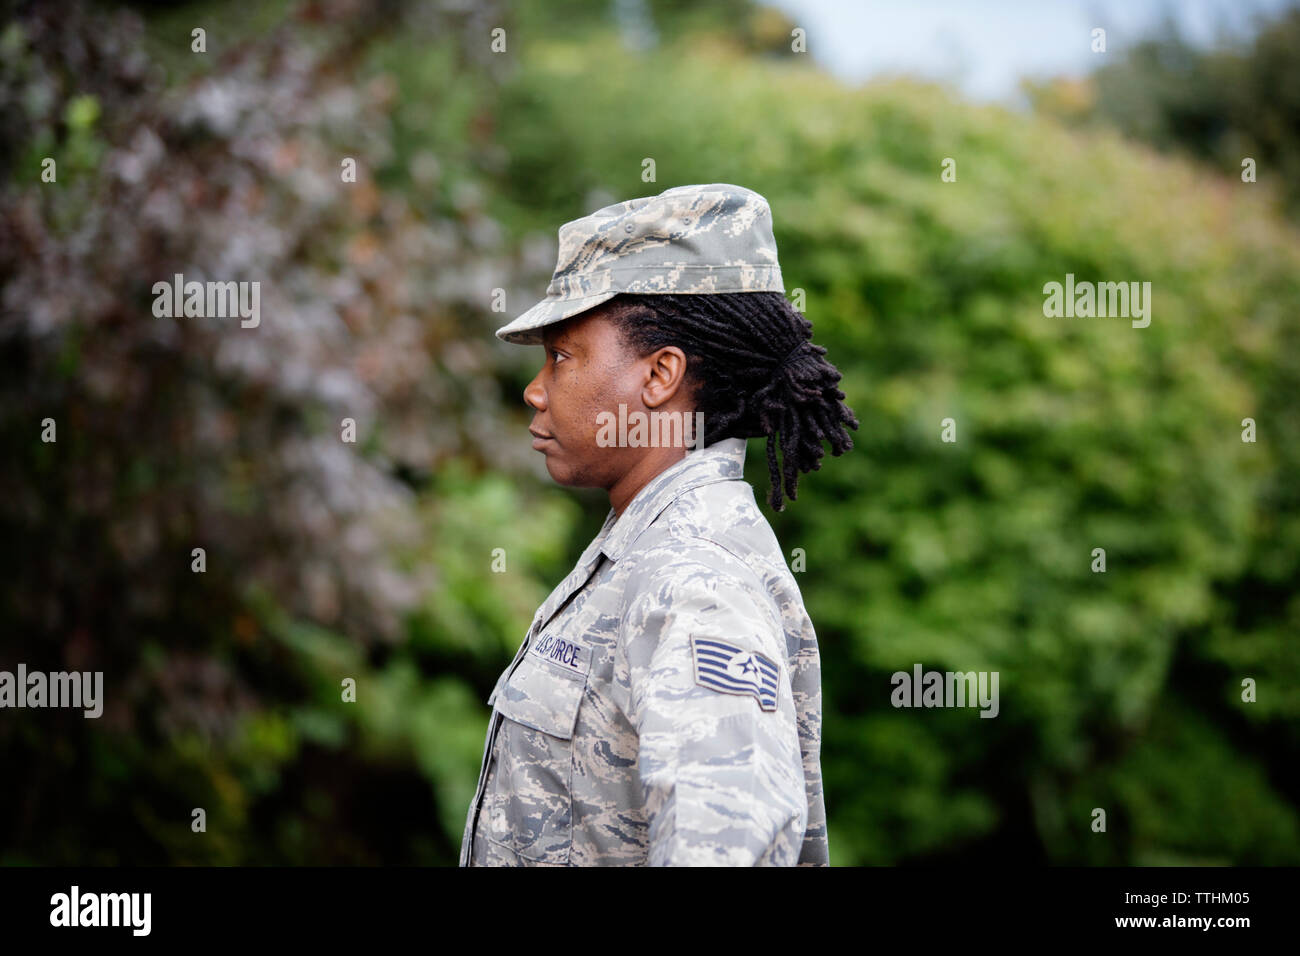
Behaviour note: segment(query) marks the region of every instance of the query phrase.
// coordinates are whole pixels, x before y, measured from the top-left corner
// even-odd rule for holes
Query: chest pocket
[[[572,774],[574,765],[573,736],[586,682],[586,674],[560,666],[531,654],[525,654],[509,677],[499,682],[489,701],[504,718],[498,732],[500,740],[494,772],[496,777],[487,800],[487,837],[511,850],[527,863],[567,865],[572,842],[573,824]]]

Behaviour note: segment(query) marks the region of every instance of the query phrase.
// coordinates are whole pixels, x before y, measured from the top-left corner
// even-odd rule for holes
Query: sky
[[[919,75],[953,84],[974,100],[1019,104],[1018,79],[1023,76],[1083,75],[1100,64],[1103,58],[1145,37],[1169,12],[1192,42],[1210,45],[1219,27],[1249,35],[1254,13],[1274,14],[1296,4],[1296,0],[763,0],[782,11],[807,32],[808,53],[844,81],[854,84],[887,74]],[[1093,53],[1091,32],[1096,26],[1106,29],[1107,54]]]

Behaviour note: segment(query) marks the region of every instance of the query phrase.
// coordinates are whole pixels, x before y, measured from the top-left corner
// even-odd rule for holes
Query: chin
[[[553,481],[560,485],[569,486],[574,484],[574,478],[569,469],[557,462],[551,455],[546,455],[546,468]]]
[[[580,488],[601,486],[596,482],[592,481],[589,474],[575,471],[561,462],[557,462],[552,455],[548,455],[546,461],[546,467],[550,476],[560,486]]]

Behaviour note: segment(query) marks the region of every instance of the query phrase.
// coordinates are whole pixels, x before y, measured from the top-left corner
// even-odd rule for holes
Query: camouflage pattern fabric
[[[492,708],[477,792],[467,814],[460,865],[829,865],[820,764],[821,691],[819,655],[814,629],[771,527],[757,508],[752,488],[742,477],[747,442],[733,437],[688,453],[642,488],[617,521],[613,509],[574,569],[543,603],[512,664],[503,672],[487,701]]]
[[[517,344],[542,344],[540,328],[580,313],[625,292],[645,294],[709,294],[760,291],[785,292],[779,265],[770,208],[765,198],[752,190],[731,184],[719,183],[673,187],[656,196],[615,203],[560,227],[557,266],[543,300],[495,333],[498,338]]]

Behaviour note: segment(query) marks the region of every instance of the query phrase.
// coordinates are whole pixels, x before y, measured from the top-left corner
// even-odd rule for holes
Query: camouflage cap
[[[676,186],[658,195],[615,203],[560,227],[557,265],[544,299],[496,332],[497,338],[516,344],[542,344],[541,328],[576,315],[623,293],[656,294],[713,294],[758,291],[784,292],[768,201],[755,191],[729,183]]]

